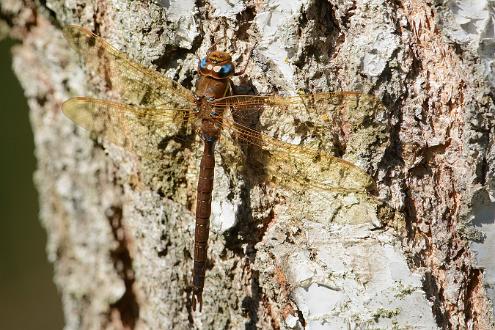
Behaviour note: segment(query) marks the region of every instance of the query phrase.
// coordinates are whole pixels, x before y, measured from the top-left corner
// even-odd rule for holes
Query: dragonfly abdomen
[[[200,312],[202,307],[202,293],[204,285],[207,257],[207,249],[209,233],[209,219],[211,212],[211,202],[213,186],[214,172],[215,163],[214,156],[214,141],[209,141],[205,140],[203,154],[200,165],[200,170],[197,191],[196,222],[195,234],[194,257],[193,282],[193,308],[195,310],[196,298],[200,306]]]

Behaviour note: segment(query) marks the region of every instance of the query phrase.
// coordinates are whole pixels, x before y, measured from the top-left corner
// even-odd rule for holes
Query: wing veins
[[[136,62],[131,60],[123,53],[117,50],[104,39],[82,27],[74,25],[69,25],[64,28],[64,33],[71,46],[79,53],[86,63],[88,67],[95,64],[98,69],[105,68],[111,76],[103,78],[110,81],[111,87],[118,87],[122,89],[120,93],[133,93],[144,92],[151,94],[151,104],[161,98],[173,100],[178,103],[191,105],[194,100],[193,94],[178,83],[172,80],[167,78],[158,72],[150,69]],[[135,103],[130,101],[120,98],[127,103]],[[134,90],[132,86],[141,86]],[[177,97],[182,98],[177,101]]]
[[[283,142],[259,131],[238,124],[227,119],[221,121],[224,128],[233,133],[234,138],[253,145],[272,153],[271,161],[275,160],[274,165],[280,170],[277,166],[283,162],[282,156],[294,163],[294,167],[299,168],[293,171],[303,173],[306,171],[303,167],[312,161],[318,158],[323,161],[327,161],[329,166],[336,166],[340,167],[339,174],[343,171],[350,173],[355,179],[358,188],[347,188],[339,186],[330,186],[314,178],[306,180],[295,175],[284,174],[272,169],[269,166],[264,169],[269,171],[271,176],[281,176],[279,181],[283,182],[285,178],[297,183],[304,188],[309,186],[327,191],[338,192],[368,194],[366,190],[373,185],[373,179],[364,171],[357,166],[343,159],[331,155],[323,151]]]

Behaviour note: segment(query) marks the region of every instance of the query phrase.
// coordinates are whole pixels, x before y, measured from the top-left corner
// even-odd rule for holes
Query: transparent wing
[[[88,70],[93,73],[100,75],[104,80],[107,89],[117,93],[120,101],[127,104],[135,104],[152,107],[162,105],[172,108],[188,108],[194,100],[192,93],[177,83],[156,72],[128,59],[126,55],[118,51],[102,38],[94,34],[90,31],[79,26],[69,25],[64,28],[64,34],[69,43],[81,56]]]
[[[223,120],[224,131],[229,137],[245,143],[251,148],[248,152],[249,169],[254,171],[256,178],[264,182],[269,182],[299,191],[310,187],[335,192],[349,192],[366,193],[374,188],[374,181],[366,172],[349,162],[322,151],[305,147],[282,142],[258,131],[248,129],[229,120]]]
[[[191,109],[167,108],[162,107],[148,108],[131,106],[115,102],[84,97],[77,97],[70,99],[63,103],[62,108],[63,113],[70,119],[77,124],[97,136],[101,137],[110,142],[123,147],[131,151],[135,151],[136,142],[147,137],[152,132],[162,135],[169,135],[176,134],[188,121]]]
[[[292,97],[270,96],[235,96],[223,98],[213,102],[214,106],[230,107],[233,120],[225,118],[222,123],[226,134],[251,147],[246,158],[252,162],[251,167],[257,170],[257,175],[263,179],[299,191],[310,187],[333,192],[366,192],[374,189],[374,181],[365,171],[350,162],[322,151],[324,135],[339,136],[328,143],[335,152],[342,148],[354,149],[361,157],[369,151],[372,144],[383,143],[386,135],[385,108],[374,96],[350,92],[300,95]],[[283,142],[283,141],[299,141],[300,145]],[[301,136],[309,136],[306,141],[301,141]]]
[[[344,131],[359,130],[372,126],[378,129],[385,129],[387,125],[382,118],[385,114],[385,107],[377,98],[371,95],[354,92],[338,92],[332,93],[304,94],[286,97],[273,95],[263,96],[242,95],[226,97],[213,101],[211,105],[222,107],[229,107],[235,119],[241,122],[252,120],[252,116],[260,116],[259,120],[262,124],[270,125],[270,121],[276,122],[279,127],[281,114],[291,119],[291,125],[299,123],[307,123],[313,125],[326,125],[339,123]]]

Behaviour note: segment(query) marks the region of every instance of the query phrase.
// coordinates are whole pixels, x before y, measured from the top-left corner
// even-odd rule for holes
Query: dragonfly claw
[[[196,302],[200,303],[199,304],[199,312],[203,311],[202,310],[202,294],[200,293],[193,293],[192,298],[192,307],[193,311],[196,311]]]

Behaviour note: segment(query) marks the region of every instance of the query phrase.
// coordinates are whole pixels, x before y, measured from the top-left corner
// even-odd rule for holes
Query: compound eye
[[[233,71],[233,65],[229,63],[228,64],[224,64],[220,69],[218,73],[221,77],[226,77],[230,75]]]
[[[205,70],[207,65],[207,62],[206,57],[205,57],[201,59],[199,65],[199,67],[201,70]]]

